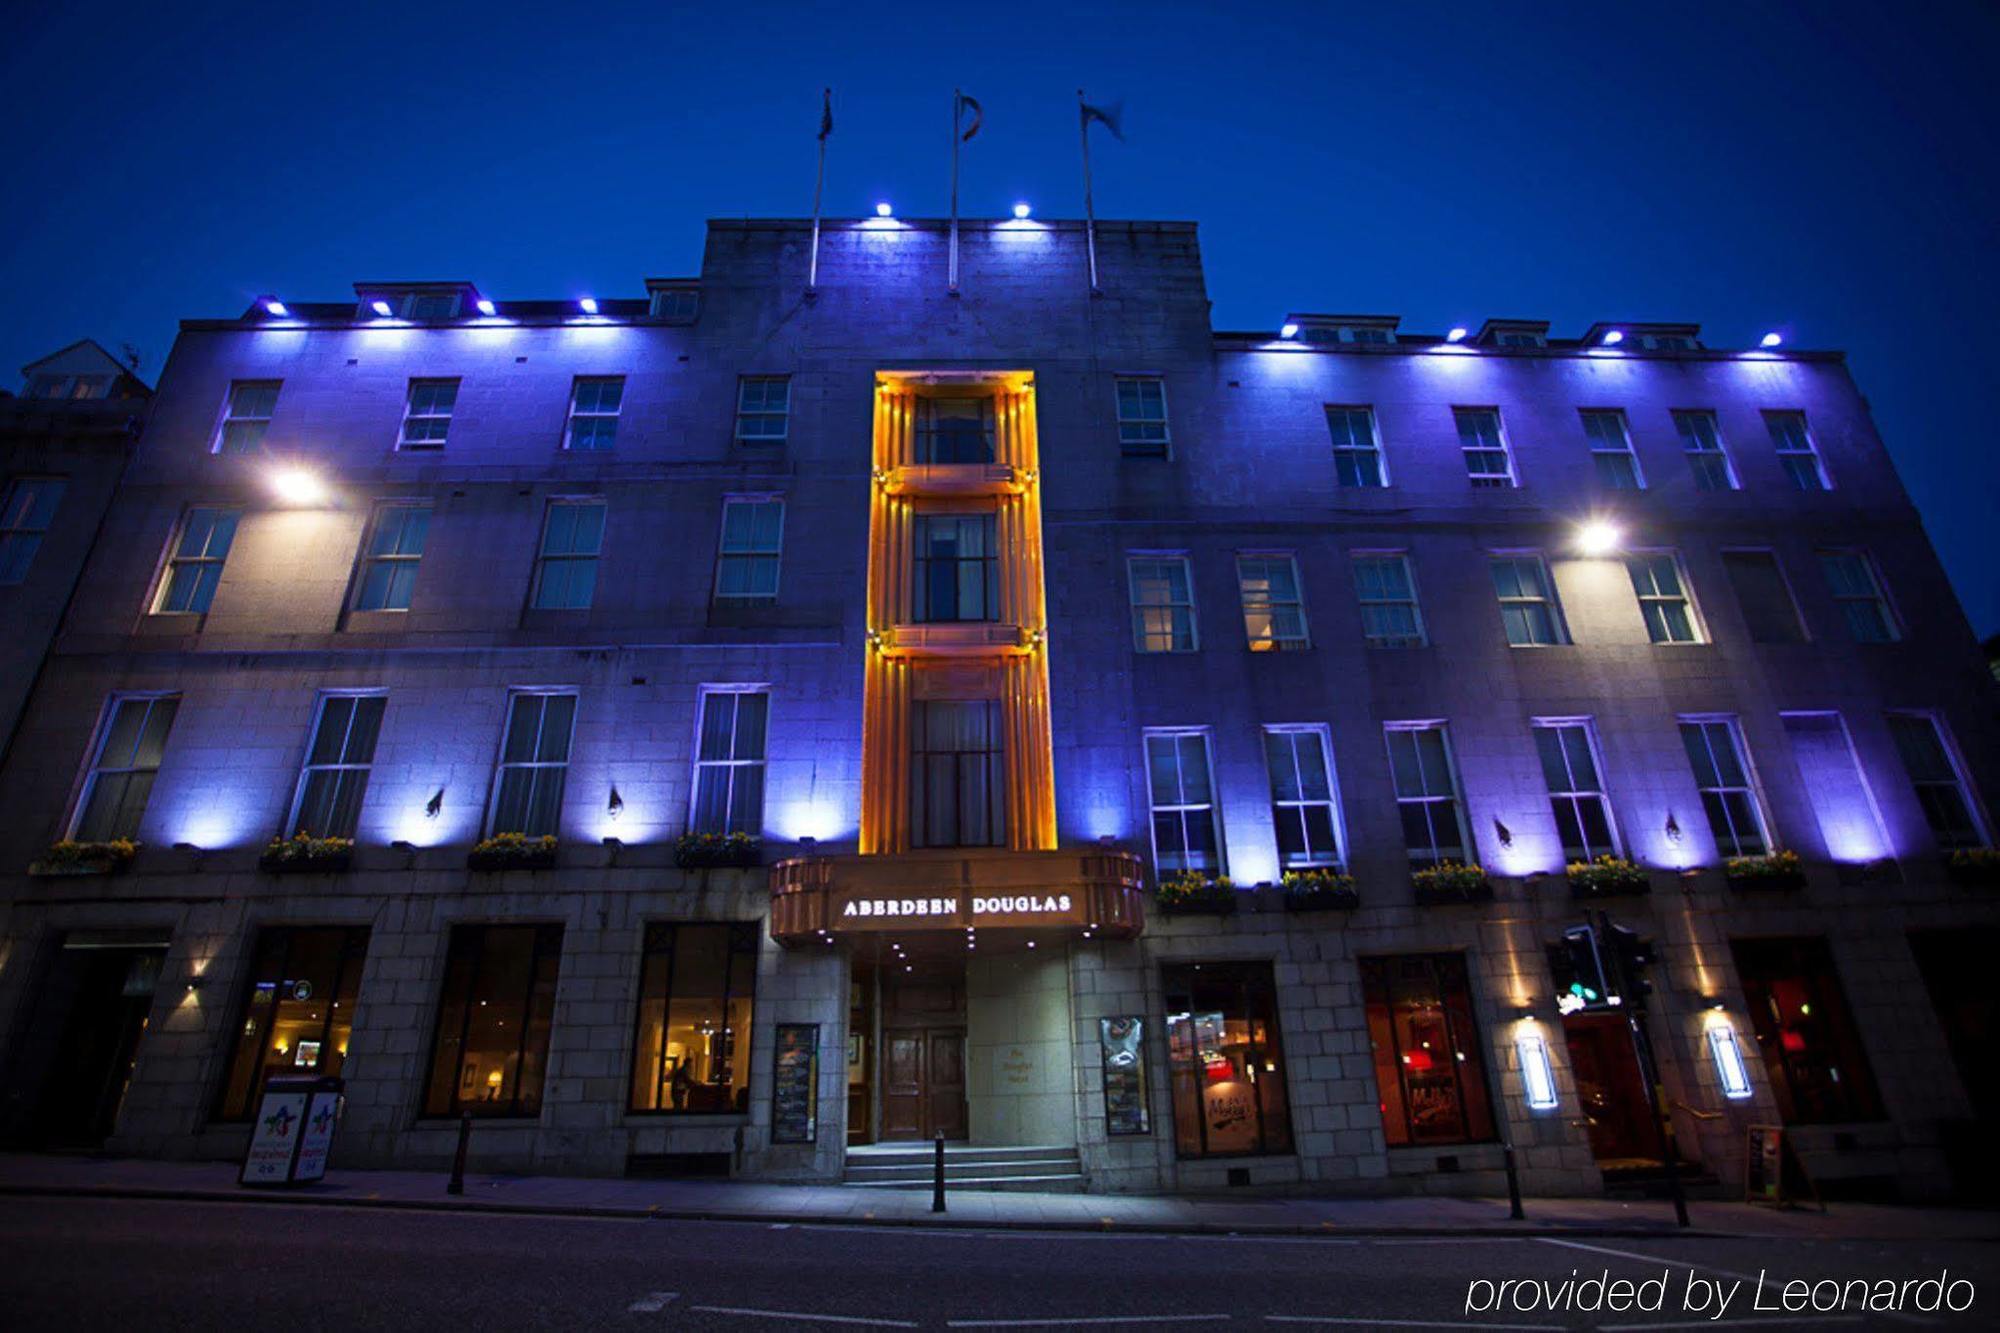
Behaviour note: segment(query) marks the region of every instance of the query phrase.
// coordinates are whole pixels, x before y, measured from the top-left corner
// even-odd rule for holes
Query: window
[[[1613,832],[1608,800],[1604,793],[1591,727],[1586,721],[1545,721],[1534,723],[1533,730],[1541,766],[1566,861],[1589,861],[1604,855],[1616,855],[1619,849]]]
[[[1704,810],[1719,853],[1725,857],[1764,855],[1769,849],[1762,812],[1753,786],[1736,721],[1726,718],[1682,719],[1679,730],[1699,789]]]
[[[510,695],[509,714],[488,834],[519,833],[537,837],[559,834],[562,799],[577,701],[575,694],[523,691]]]
[[[446,440],[459,385],[457,379],[412,379],[409,385],[405,417],[402,424],[398,447],[405,450],[433,450],[442,448]]]
[[[1293,1150],[1286,1090],[1286,1069],[1278,1025],[1272,964],[1266,962],[1167,964],[1162,971],[1177,1156],[1189,1158],[1282,1154]]]
[[[1488,408],[1454,408],[1453,411],[1468,476],[1475,488],[1511,487],[1516,484],[1512,463],[1502,431],[1499,410]]]
[[[603,500],[573,499],[549,502],[536,566],[530,606],[538,610],[586,610],[593,602],[606,508]]]
[[[287,832],[353,839],[386,704],[384,695],[323,694],[302,772],[297,800]]]
[[[1610,489],[1634,490],[1643,488],[1643,480],[1631,445],[1624,412],[1615,410],[1583,410],[1580,416],[1588,440],[1599,484]]]
[[[1526,332],[1501,332],[1497,338],[1497,345],[1504,348],[1538,348],[1547,345],[1544,335]]]
[[[369,937],[367,927],[279,928],[258,932],[233,1052],[217,1109],[219,1121],[247,1121],[253,1116],[267,1078],[283,1075],[338,1075],[344,1065]]]
[[[199,507],[188,510],[172,547],[154,610],[156,614],[174,613],[205,614],[209,609],[241,514],[238,509]]]
[[[43,372],[31,376],[25,397],[37,400],[87,400],[107,397],[113,377],[109,375],[71,375]]]
[[[1887,850],[1873,795],[1861,771],[1844,719],[1837,713],[1788,712],[1780,715],[1802,782],[1802,786],[1822,834],[1826,850],[1834,861],[1850,864],[1863,864],[1884,856]]]
[[[1712,411],[1673,411],[1673,420],[1680,435],[1697,490],[1708,492],[1737,489],[1738,483],[1733,468],[1720,439],[1716,417]]]
[[[738,445],[780,446],[786,443],[788,432],[789,400],[789,376],[743,376],[739,382],[739,398],[735,434]]]
[[[579,452],[609,450],[614,446],[624,383],[623,377],[578,377],[573,384],[572,398],[564,445],[567,450]]]
[[[1407,854],[1415,867],[1468,861],[1463,813],[1446,730],[1442,723],[1386,725],[1385,734]]]
[[[769,694],[761,690],[707,689],[701,695],[700,729],[696,762],[691,830],[698,833],[745,833],[756,837],[762,828]]]
[[[1296,650],[1310,647],[1295,558],[1288,554],[1238,556],[1239,583],[1249,647],[1252,652]]]
[[[971,515],[918,515],[914,524],[914,611],[919,622],[991,622],[999,619],[999,571],[996,547],[996,516],[992,513]]]
[[[650,314],[665,321],[677,323],[691,323],[696,319],[699,307],[699,289],[692,287],[677,288],[661,288],[653,291],[651,297]]]
[[[1196,620],[1191,583],[1191,566],[1185,556],[1146,556],[1127,559],[1135,648],[1139,653],[1193,652],[1198,648]]]
[[[1220,872],[1220,862],[1207,733],[1198,730],[1148,731],[1145,740],[1156,876],[1167,877],[1186,870],[1210,875]]]
[[[429,504],[394,503],[378,507],[364,551],[363,565],[354,608],[359,611],[408,611],[419,566],[423,554],[432,510]]]
[[[277,380],[232,381],[212,451],[224,454],[251,454],[260,449],[271,419],[282,382]]]
[[[1271,726],[1264,728],[1264,741],[1281,865],[1286,869],[1342,865],[1337,804],[1326,730],[1319,726]]]
[[[1115,383],[1117,422],[1121,453],[1127,457],[1166,457],[1169,449],[1169,434],[1163,381],[1157,377],[1117,377]]]
[[[1408,557],[1401,553],[1356,553],[1353,557],[1353,573],[1366,641],[1370,647],[1413,648],[1425,646],[1426,639]]]
[[[1807,426],[1805,414],[1800,411],[1765,411],[1763,416],[1778,458],[1795,487],[1802,491],[1823,491],[1831,489],[1831,484]]]
[[[179,702],[179,696],[113,696],[98,739],[70,836],[80,842],[99,842],[120,839],[136,840]]]
[[[995,405],[992,397],[926,397],[918,400],[918,415],[916,429],[916,462],[927,465],[967,465],[990,464],[995,460]]]
[[[1500,607],[1507,641],[1511,646],[1559,646],[1568,642],[1557,599],[1544,562],[1539,555],[1512,555],[1491,557],[1490,568]]]
[[[1911,781],[1927,823],[1938,845],[1946,849],[1980,847],[1986,842],[1964,776],[1946,742],[1938,719],[1922,713],[1892,713],[1887,720],[1902,764]]]
[[[1822,1124],[1881,1119],[1883,1112],[1875,1082],[1839,982],[1830,948],[1823,937],[1731,940],[1731,948],[1755,1035],[1782,1119],[1787,1124]]]
[[[1722,557],[1725,572],[1734,590],[1752,642],[1768,644],[1804,643],[1806,638],[1794,598],[1773,552],[1764,550],[1724,551]]]
[[[457,292],[438,292],[432,293],[414,292],[407,295],[403,301],[404,317],[411,320],[439,320],[453,318],[459,313],[460,297]]]
[[[1475,1022],[1467,966],[1461,953],[1359,959],[1362,989],[1386,1142],[1389,1147],[1427,1147],[1492,1141],[1496,1133],[1480,1035]]]
[[[1651,643],[1699,643],[1702,638],[1677,558],[1672,553],[1642,553],[1628,557],[1626,564]]]
[[[1325,410],[1332,438],[1338,482],[1344,488],[1378,488],[1386,485],[1386,474],[1379,442],[1376,435],[1372,410],[1367,407],[1345,407],[1328,405]]]
[[[753,1002],[760,930],[756,922],[720,923],[650,923],[645,927],[629,1107],[634,1112],[742,1113],[748,1112]]]
[[[424,1106],[425,1117],[459,1116],[527,1117],[539,1115],[551,1031],[563,930],[559,924],[519,925],[464,924],[452,926]]]
[[[1901,636],[1872,562],[1863,552],[1848,550],[1824,550],[1818,553],[1821,566],[1837,606],[1841,612],[1851,638],[1857,643],[1884,643],[1896,641]]]
[[[775,600],[778,592],[784,515],[784,500],[774,497],[730,497],[725,499],[715,597],[746,602]]]
[[[1004,750],[1001,708],[997,700],[972,701],[916,701],[911,704],[910,823],[912,845],[919,847],[999,846],[1006,845]]]
[[[10,483],[0,504],[0,585],[17,585],[23,582],[45,535],[49,531],[64,490],[64,482],[51,478],[18,478]]]

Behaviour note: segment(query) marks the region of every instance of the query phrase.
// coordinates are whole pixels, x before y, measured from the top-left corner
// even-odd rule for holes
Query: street
[[[547,1217],[359,1208],[16,1196],[0,1200],[0,1317],[11,1330],[144,1325],[148,1329],[592,1328],[737,1330],[800,1328],[1326,1327],[1669,1328],[1710,1326],[1714,1307],[1689,1309],[1689,1297],[1736,1287],[1727,1322],[1897,1327],[1993,1327],[2000,1249],[1991,1244],[1491,1237],[1257,1238],[1085,1234]],[[1822,1314],[1776,1310],[1785,1281],[1937,1278],[1969,1281],[1974,1303],[1962,1313]],[[1608,1275],[1656,1284],[1664,1303],[1617,1312],[1534,1309],[1543,1292]],[[1762,1314],[1751,1310],[1759,1271],[1766,1270]]]

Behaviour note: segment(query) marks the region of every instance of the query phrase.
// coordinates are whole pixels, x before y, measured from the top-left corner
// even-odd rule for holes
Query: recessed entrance
[[[1605,1168],[1660,1166],[1658,1135],[1649,1122],[1649,1101],[1633,1047],[1628,1020],[1621,1014],[1573,1013],[1562,1018],[1563,1028],[1581,1108],[1588,1119],[1588,1136],[1596,1163]]]
[[[877,997],[873,1025],[877,1038],[864,1044],[875,1051],[872,1079],[877,1095],[866,1099],[879,1107],[875,1139],[882,1142],[930,1140],[941,1134],[949,1141],[967,1138],[966,1069],[966,979],[963,959],[941,958],[869,964],[856,960],[856,971],[869,973],[861,990]]]
[[[25,1122],[7,1126],[6,1138],[32,1146],[55,1149],[95,1148],[112,1133],[147,1023],[166,952],[165,944],[132,941],[120,932],[71,934],[56,951],[41,985],[33,1022],[28,1025],[16,1072],[23,1086],[40,1088]]]

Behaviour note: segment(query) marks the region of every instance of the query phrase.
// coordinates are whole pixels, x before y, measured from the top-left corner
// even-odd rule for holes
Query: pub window
[[[911,704],[910,828],[914,847],[1002,846],[1006,844],[1004,749],[1000,702],[986,701],[918,701]]]
[[[751,1030],[759,929],[757,922],[724,923],[650,923],[645,928],[630,1101],[632,1112],[742,1113],[748,1111]]]
[[[1359,966],[1386,1141],[1389,1147],[1423,1147],[1488,1142],[1497,1136],[1464,955],[1450,953],[1360,959]]]
[[[301,777],[296,806],[288,831],[322,837],[353,838],[372,763],[386,702],[383,695],[323,694]]]
[[[1283,1154],[1293,1149],[1272,967],[1268,962],[1229,963],[1170,964],[1162,968],[1177,1156],[1188,1158]]]
[[[251,1118],[266,1079],[282,1075],[338,1075],[344,1064],[370,931],[366,927],[279,927],[259,932],[231,1060],[215,1116],[222,1121],[241,1121]]]
[[[1184,872],[1216,874],[1221,868],[1207,734],[1204,730],[1148,731],[1145,740],[1156,876],[1165,877]]]
[[[996,545],[996,514],[917,515],[914,526],[914,603],[919,622],[995,622],[999,616],[999,572]]]
[[[179,696],[114,696],[96,747],[71,835],[78,842],[136,839],[178,707]]]
[[[64,489],[64,481],[53,478],[21,477],[11,482],[0,505],[0,586],[22,584],[45,535],[50,529]]]
[[[489,834],[520,833],[533,837],[557,835],[577,698],[573,693],[517,692],[511,696],[508,725],[503,744]]]
[[[1829,944],[1823,937],[1732,939],[1731,947],[1755,1036],[1783,1122],[1790,1124],[1821,1124],[1882,1119],[1883,1113],[1879,1093],[1839,982]]]
[[[532,1116],[539,1115],[554,1006],[563,927],[557,924],[519,925],[460,924],[452,928],[424,1106],[425,1116]]]
[[[992,464],[995,459],[995,403],[991,397],[927,397],[918,400],[918,416],[916,430],[916,454],[918,463],[928,465]]]
[[[1238,559],[1239,586],[1250,651],[1256,652],[1308,649],[1310,644],[1296,561],[1291,554],[1241,555]]]
[[[701,694],[701,715],[691,832],[759,834],[762,823],[769,694],[761,690],[709,689]]]

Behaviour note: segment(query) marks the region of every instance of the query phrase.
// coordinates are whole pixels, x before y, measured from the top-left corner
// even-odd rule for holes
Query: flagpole
[[[821,212],[827,137],[826,123],[823,117],[821,132],[818,137],[818,163],[814,195],[809,276],[807,291],[809,295],[816,292],[821,223]],[[822,104],[830,109],[830,87],[824,93],[826,101]]]
[[[1093,295],[1100,292],[1094,238],[1094,211],[1088,135],[1089,119],[1084,110],[1084,90],[1078,90],[1080,132],[1085,189],[1086,237],[1090,289]]]
[[[960,90],[955,89],[954,94],[951,136],[952,154],[948,256],[948,295],[958,295],[959,281],[958,187],[959,183],[959,125],[963,98]]]

